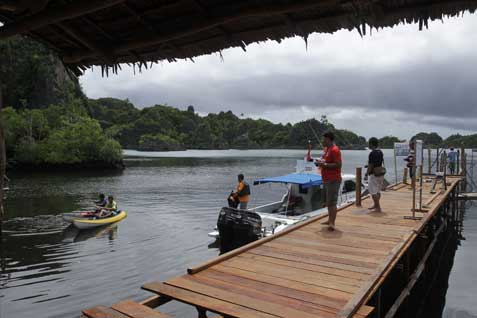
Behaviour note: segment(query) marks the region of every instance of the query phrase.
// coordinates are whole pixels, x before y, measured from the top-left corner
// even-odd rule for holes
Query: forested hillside
[[[122,149],[118,142],[106,136],[100,124],[91,117],[86,98],[82,92],[78,81],[74,76],[70,76],[56,55],[42,45],[26,38],[15,37],[0,42],[0,82],[3,99],[3,122],[5,133],[7,157],[11,165],[39,167],[112,167],[122,166]]]
[[[204,117],[198,115],[193,106],[189,106],[187,110],[180,110],[169,106],[157,105],[138,110],[128,101],[123,101],[111,98],[103,98],[95,100],[89,100],[89,105],[93,118],[97,119],[108,134],[120,142],[124,148],[152,151],[158,150],[209,149],[230,149],[305,148],[309,139],[316,144],[316,138],[321,138],[322,133],[328,130],[336,132],[337,143],[344,148],[351,149],[363,149],[366,145],[366,139],[349,131],[336,129],[324,116],[319,120],[311,119],[295,124],[275,124],[269,121],[261,119],[240,118],[230,111],[210,114]]]
[[[420,132],[409,139],[412,140],[422,140],[425,146],[430,148],[445,147],[464,147],[468,149],[471,148],[477,148],[477,134],[465,135],[455,134],[448,137],[444,139],[440,135],[435,132],[428,133],[424,132]],[[393,148],[395,142],[404,142],[406,141],[393,136],[387,136],[379,139],[380,147],[389,149]]]
[[[122,166],[122,148],[150,151],[164,151],[194,149],[228,149],[305,148],[309,140],[316,146],[320,146],[318,140],[325,131],[335,131],[337,144],[344,149],[365,149],[366,139],[348,130],[338,129],[323,116],[294,124],[276,124],[266,120],[240,117],[229,111],[201,116],[191,105],[185,111],[165,105],[159,105],[138,109],[130,101],[111,98],[87,99],[83,93],[77,79],[69,74],[55,54],[40,44],[26,38],[15,37],[0,43],[0,75],[4,104],[3,117],[6,139],[7,155],[11,163],[35,166],[72,166],[76,167],[95,166]],[[419,133],[412,138],[424,140],[425,146],[438,147],[447,146],[477,148],[477,135],[453,135],[444,139],[436,133]],[[399,138],[388,136],[380,138],[381,148],[392,148]]]

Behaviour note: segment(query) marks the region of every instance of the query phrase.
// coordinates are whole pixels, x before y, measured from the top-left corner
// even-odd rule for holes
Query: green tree
[[[24,108],[44,108],[51,104],[61,104],[66,103],[72,98],[80,98],[85,104],[85,97],[81,90],[78,80],[65,69],[60,59],[49,49],[42,44],[26,37],[18,36],[0,41],[0,77],[3,83],[3,96],[4,104],[17,109]]]
[[[425,146],[428,147],[437,147],[442,145],[443,140],[441,136],[434,132],[430,133],[420,132],[411,138],[411,140],[422,140]]]
[[[75,109],[77,105],[73,104],[60,106],[54,105],[42,110],[37,109],[29,110],[15,110],[10,107],[3,109],[4,124],[8,131],[6,138],[7,148],[10,156],[19,164],[40,165],[69,165],[93,162],[118,163],[122,160],[122,149],[118,142],[106,136],[98,122],[84,114],[84,110]]]
[[[387,149],[393,149],[394,147],[394,143],[400,142],[404,142],[397,137],[393,136],[386,136],[379,139],[379,144],[380,148]]]

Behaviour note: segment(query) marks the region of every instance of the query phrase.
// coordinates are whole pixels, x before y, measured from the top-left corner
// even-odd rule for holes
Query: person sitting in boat
[[[101,210],[101,208],[105,207],[108,203],[108,202],[104,194],[102,193],[100,193],[99,196],[99,200],[94,202],[96,206],[97,210]]]
[[[108,217],[115,214],[117,211],[117,204],[114,200],[114,197],[110,195],[109,197],[108,195],[108,200],[107,204],[103,207],[102,207],[100,212],[98,216],[99,218],[103,218]]]
[[[238,200],[240,202],[239,207],[239,209],[246,210],[250,199],[250,186],[244,180],[244,175],[239,173],[238,178],[238,182],[237,191],[230,196],[230,200],[234,201]]]

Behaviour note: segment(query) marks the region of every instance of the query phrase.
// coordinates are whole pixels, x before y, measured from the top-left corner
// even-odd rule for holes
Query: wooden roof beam
[[[294,29],[296,33],[302,36],[305,36],[305,33],[302,28],[298,25],[297,24],[290,15],[291,14],[284,14],[283,16],[288,26],[289,26]]]
[[[123,6],[129,13],[131,15],[140,23],[145,27],[151,32],[155,34],[157,34],[157,33],[154,27],[151,26],[149,22],[144,19],[139,13],[126,2],[125,3],[124,1]]]
[[[136,9],[132,7],[126,2],[123,5],[134,18],[140,23],[154,36],[158,36],[159,34],[157,30],[152,25],[148,20],[148,19],[142,16]],[[176,50],[181,51],[181,49],[173,44],[174,43],[169,43],[169,47],[171,47]],[[141,60],[145,65],[146,63]],[[159,55],[163,55],[159,53],[158,51]]]
[[[127,50],[138,49],[145,47],[157,45],[176,39],[195,34],[224,24],[233,22],[240,19],[252,17],[258,17],[278,15],[282,15],[289,12],[302,11],[332,4],[336,2],[335,0],[326,0],[324,1],[311,1],[271,6],[262,6],[258,8],[243,9],[228,15],[211,18],[203,22],[183,30],[173,31],[154,36],[149,36],[123,44],[114,49],[114,53],[118,54]],[[78,52],[69,57],[64,58],[67,63],[75,63],[84,58],[90,58],[96,55],[83,52]]]
[[[0,40],[14,35],[28,32],[47,25],[53,24],[80,16],[110,7],[125,1],[126,0],[92,0],[90,1],[76,1],[71,4],[61,6],[47,10],[44,10],[21,20],[15,23],[9,23],[0,28]]]
[[[101,47],[96,43],[88,38],[88,36],[84,35],[80,32],[64,22],[57,23],[57,25],[60,29],[86,47],[101,57],[106,63],[110,64],[114,64],[114,59],[111,53],[106,51],[105,49]]]
[[[89,17],[87,16],[80,18],[93,28],[98,32],[102,34],[103,37],[107,38],[110,42],[117,43],[118,41],[111,35]],[[145,64],[146,63],[140,54],[139,54],[135,51],[127,51],[126,53],[130,54],[136,58],[140,62]]]
[[[91,27],[93,28],[104,37],[108,39],[109,41],[114,42],[115,42],[114,38],[107,32],[90,18],[86,15],[84,16],[82,16],[81,19],[83,21]]]
[[[21,1],[13,0],[2,0],[0,3],[0,10],[10,11],[12,12],[24,14],[26,12],[30,14],[36,13],[44,9],[50,0],[25,0]]]
[[[218,30],[222,33],[227,40],[228,41],[238,44],[242,49],[242,50],[246,52],[246,48],[245,44],[241,41],[234,38],[232,34],[225,29],[222,25],[220,25],[215,28]],[[198,10],[207,17],[210,17],[210,13],[208,9],[204,7],[204,5],[199,1],[201,0],[189,0],[191,1],[193,5],[195,5]]]

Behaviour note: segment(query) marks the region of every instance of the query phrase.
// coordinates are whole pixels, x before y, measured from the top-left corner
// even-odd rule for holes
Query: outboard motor
[[[261,235],[262,222],[260,217],[257,213],[249,211],[226,207],[223,207],[219,214],[217,225],[220,237],[220,253],[222,254],[242,246],[259,239]]]

